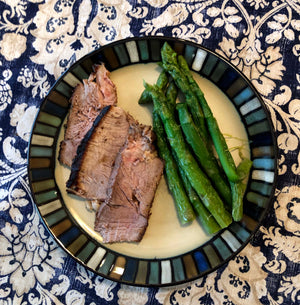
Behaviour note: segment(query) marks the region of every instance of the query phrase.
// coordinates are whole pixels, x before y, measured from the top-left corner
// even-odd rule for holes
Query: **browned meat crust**
[[[96,213],[95,228],[102,235],[104,243],[121,242],[137,242],[141,240],[147,227],[151,209],[157,186],[163,173],[163,162],[158,156],[153,144],[154,136],[151,127],[140,124],[130,115],[121,108],[115,106],[117,102],[116,88],[109,77],[109,73],[103,65],[97,65],[87,80],[76,87],[71,99],[71,107],[67,123],[64,139],[61,143],[59,157],[60,162],[71,167],[71,174],[66,184],[68,192],[75,194],[97,204],[101,204]]]
[[[90,130],[88,131],[79,145],[77,149],[77,152],[75,158],[74,158],[72,163],[70,176],[67,182],[66,183],[67,189],[71,189],[76,182],[77,178],[78,175],[82,165],[82,159],[86,149],[87,144],[93,133],[95,128],[97,127],[100,122],[109,110],[111,106],[106,106],[101,110],[99,114],[96,118]]]
[[[109,190],[109,196],[106,200],[100,207],[96,215],[95,226],[95,230],[99,232],[103,238],[103,243],[121,242],[125,241],[136,242],[141,240],[147,227],[151,208],[157,186],[163,172],[163,162],[159,159],[153,146],[153,133],[149,127],[135,123],[131,125],[127,143],[120,154],[121,163],[114,183]]]
[[[77,148],[83,138],[91,127],[101,108],[107,105],[115,105],[117,101],[116,87],[109,78],[109,73],[103,64],[94,66],[94,71],[90,76],[88,80],[84,80],[81,84],[77,85],[70,100],[71,105],[65,131],[64,140],[60,143],[59,161],[63,164],[70,166],[72,165],[72,161],[76,154]]]
[[[97,125],[93,127],[84,142],[79,153],[72,165],[70,178],[67,184],[67,191],[73,193],[87,199],[93,200],[97,199],[102,201],[106,199],[109,185],[114,182],[112,180],[116,162],[116,158],[120,150],[124,145],[127,139],[129,127],[128,117],[126,112],[122,108],[111,106],[108,112],[101,119]]]

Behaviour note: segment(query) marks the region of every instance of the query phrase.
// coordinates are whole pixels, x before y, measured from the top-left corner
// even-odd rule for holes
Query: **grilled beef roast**
[[[84,138],[77,151],[77,154],[72,164],[70,177],[67,183],[67,191],[90,200],[96,200],[104,201],[107,196],[107,192],[108,188],[114,179],[115,173],[118,169],[117,164],[118,163],[117,156],[121,149],[127,141],[129,128],[129,123],[128,114],[121,108],[113,106],[112,105],[109,110],[106,106],[100,113],[99,118]],[[105,115],[103,113],[107,111]]]
[[[163,164],[162,160],[158,158],[156,151],[153,145],[153,132],[149,126],[142,125],[135,121],[131,121],[127,142],[118,157],[121,160],[117,174],[114,182],[108,191],[108,196],[105,202],[100,205],[96,215],[95,226],[95,230],[100,232],[104,243],[121,242],[125,241],[136,242],[141,240],[147,227],[150,211],[157,186],[163,172]]]
[[[103,65],[97,65],[88,79],[76,87],[71,99],[71,107],[67,123],[64,139],[61,144],[59,156],[60,163],[71,166],[71,174],[66,184],[68,192],[75,194],[97,204],[97,210],[94,229],[102,235],[104,243],[131,241],[137,242],[141,240],[147,227],[150,211],[157,186],[163,172],[163,162],[158,157],[153,142],[154,135],[150,126],[141,125],[130,115],[121,108],[115,106],[117,101],[116,87],[109,78],[109,73]]]
[[[84,136],[90,129],[101,108],[107,105],[115,105],[117,101],[116,87],[109,78],[109,71],[105,68],[104,64],[94,66],[94,71],[90,76],[88,80],[84,80],[81,84],[77,85],[70,100],[71,106],[68,118],[64,139],[60,144],[59,161],[63,164],[70,166],[76,154],[77,148]]]

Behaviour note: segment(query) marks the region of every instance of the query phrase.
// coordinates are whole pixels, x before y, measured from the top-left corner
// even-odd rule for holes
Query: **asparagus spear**
[[[225,172],[227,176],[230,181],[235,182],[240,180],[235,164],[224,137],[220,130],[217,122],[205,98],[203,93],[194,79],[188,66],[183,56],[178,57],[178,61],[180,65],[181,71],[183,71],[183,75],[187,78],[191,88],[201,105],[203,112],[208,128],[210,135],[212,139],[221,163]],[[174,52],[171,48],[166,46],[169,53],[172,51]]]
[[[189,107],[193,117],[195,123],[198,129],[198,132],[202,134],[204,139],[208,139],[203,112],[190,86],[186,77],[179,67],[177,60],[177,55],[171,48],[168,43],[165,43],[162,48],[161,52],[162,58],[162,65],[165,70],[171,75],[177,86],[181,90],[185,96],[186,101]]]
[[[204,171],[211,180],[216,189],[220,195],[226,202],[230,207],[232,203],[231,200],[231,191],[227,181],[225,181],[223,176],[215,159],[211,152],[207,147],[205,142],[201,136],[197,131],[194,123],[188,111],[186,103],[180,103],[176,105],[177,112],[178,110],[180,124],[184,134],[187,141],[191,147],[199,163]]]
[[[165,171],[167,178],[168,185],[169,189],[173,196],[175,203],[179,220],[180,220],[181,224],[185,224],[192,221],[195,217],[195,215],[188,198],[186,193],[181,179],[179,175],[177,166],[170,152],[167,143],[164,141],[165,137],[163,127],[158,114],[157,114],[155,110],[153,112],[153,128],[156,134],[158,150],[160,155],[165,162]],[[168,83],[168,77],[166,72],[162,71],[159,76],[156,83],[159,88],[163,90],[165,89]],[[139,104],[145,104],[153,101],[150,92],[145,89],[142,94],[139,100]],[[166,93],[169,97],[170,101],[176,102],[177,88],[171,87],[169,86]]]
[[[162,89],[166,88],[169,82],[167,72],[163,70],[160,74],[157,80],[156,84]],[[140,104],[145,104],[152,103],[152,98],[150,94],[147,90],[144,90],[141,95],[138,102]]]
[[[192,187],[183,169],[179,166],[179,172],[182,180],[190,201],[203,227],[207,232],[207,233],[212,234],[218,232],[221,228],[212,215],[205,207],[201,201],[199,197],[195,191]],[[177,159],[175,154],[174,153],[175,160],[178,164],[179,163]]]
[[[191,87],[202,107],[205,118],[206,118],[208,127],[221,162],[228,177],[231,182],[230,182],[232,197],[232,215],[234,220],[238,221],[242,218],[243,214],[243,196],[245,189],[246,185],[242,181],[249,173],[252,163],[249,159],[243,159],[237,169],[230,153],[225,140],[222,134],[219,129],[216,119],[214,118],[209,106],[204,96],[204,94],[195,81],[191,73],[187,63],[183,56],[179,55],[178,60],[179,65],[182,70],[187,78]]]
[[[176,101],[178,93],[178,90],[174,81],[172,80],[169,84],[169,85],[166,91],[166,95],[168,102],[169,107],[172,112],[174,113],[176,105]]]
[[[246,158],[244,158],[238,166],[237,171],[242,180],[235,182],[230,182],[231,189],[232,195],[232,216],[235,221],[239,221],[242,219],[243,215],[243,198],[246,186],[246,184],[242,181],[243,179],[247,177],[250,171],[252,165],[252,161]]]
[[[183,183],[185,189],[189,199],[203,227],[209,234],[213,234],[217,232],[221,229],[217,222],[211,214],[205,207],[196,193],[192,187],[183,169],[179,165],[178,167],[179,173]],[[168,106],[171,112],[174,113],[176,105],[176,101],[178,92],[175,82],[171,81],[166,91],[166,97],[168,101]],[[156,111],[154,109],[154,120],[158,120],[161,128],[163,132],[160,136],[164,136],[165,140],[165,135],[161,121]],[[176,163],[179,164],[175,153],[172,151],[172,155],[174,158]],[[169,146],[164,142],[163,142],[167,150]],[[229,192],[230,196],[231,198],[231,194]]]
[[[167,105],[167,100],[163,92],[156,85],[152,86],[146,83],[144,83],[145,88],[150,91],[154,104],[155,109],[159,114],[164,126],[169,142],[177,157],[179,164],[186,174],[192,186],[206,207],[214,217],[222,229],[226,227],[233,221],[231,215],[226,210],[220,197],[211,184],[209,180],[199,167],[196,161],[186,145],[180,128],[174,118]]]
[[[184,186],[178,172],[178,169],[176,164],[168,147],[167,142],[165,142],[165,138],[163,126],[160,120],[159,114],[154,110],[153,117],[153,128],[156,134],[156,138],[159,155],[164,159],[165,163],[165,171],[167,178],[168,185],[169,189],[172,194],[175,201],[177,211],[179,219],[182,224],[188,223],[195,219],[195,215],[189,200],[185,191]]]

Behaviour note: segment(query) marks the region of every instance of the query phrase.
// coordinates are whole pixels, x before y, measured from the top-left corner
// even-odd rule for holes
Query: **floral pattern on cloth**
[[[120,0],[110,1],[84,0],[54,0],[41,5],[38,12],[32,21],[36,24],[36,29],[30,32],[36,39],[32,46],[39,52],[34,56],[30,58],[33,62],[44,65],[46,70],[57,77],[73,63],[81,57],[109,42],[130,36],[129,23],[129,19],[126,15],[126,12],[132,10],[131,6],[128,2]]]
[[[222,269],[207,276],[198,281],[193,283],[189,286],[184,286],[175,290],[166,289],[162,289],[156,294],[156,298],[162,302],[167,299],[169,300],[170,304],[184,304],[185,298],[191,298],[195,301],[191,301],[190,304],[258,304],[260,299],[267,295],[266,282],[267,273],[262,268],[266,261],[266,259],[257,247],[252,247],[250,244],[247,251],[243,251],[232,260],[229,263],[227,267]]]
[[[17,0],[0,2],[0,156],[0,304],[36,304],[94,305],[99,304],[210,304],[232,305],[237,304],[300,304],[299,254],[300,222],[300,99],[300,3],[296,0],[277,1],[253,0],[214,0],[206,1],[176,0],[172,1],[162,0],[113,0],[109,1],[87,0]],[[112,41],[132,36],[161,35],[172,36],[196,42],[224,56],[247,76],[262,96],[271,116],[277,138],[279,159],[278,170],[278,180],[273,207],[257,233],[241,253],[220,269],[194,282],[177,287],[161,288],[144,288],[121,285],[98,276],[78,264],[63,251],[49,235],[39,218],[31,196],[28,184],[26,155],[31,128],[40,103],[58,77],[74,62],[89,52]]]

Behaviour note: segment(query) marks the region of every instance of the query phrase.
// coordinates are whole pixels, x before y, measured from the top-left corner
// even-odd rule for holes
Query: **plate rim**
[[[30,173],[31,166],[30,157],[30,149],[32,142],[33,132],[36,126],[38,117],[42,107],[46,102],[49,95],[59,84],[69,72],[86,60],[92,57],[106,49],[112,48],[117,45],[126,43],[132,41],[136,42],[142,40],[150,41],[153,40],[159,40],[161,43],[165,41],[173,43],[179,42],[184,45],[189,45],[201,49],[223,61],[237,73],[247,84],[254,93],[264,111],[269,125],[273,143],[272,147],[274,150],[274,165],[277,166],[278,160],[278,153],[279,149],[276,140],[275,130],[271,120],[269,112],[261,96],[250,80],[235,66],[225,57],[198,43],[180,38],[165,36],[141,36],[137,37],[130,37],[114,41],[98,48],[88,53],[70,65],[55,81],[48,91],[48,92],[41,102],[33,122],[28,143],[27,162],[27,171],[29,182],[30,191],[34,205],[41,221],[48,232],[59,246],[78,263],[97,275],[115,282],[132,286],[145,287],[166,287],[184,284],[201,278],[213,272],[222,267],[239,254],[251,241],[257,233],[266,217],[271,210],[272,204],[275,198],[275,192],[278,176],[278,171],[276,166],[274,169],[274,178],[271,189],[270,196],[268,196],[268,202],[264,210],[261,214],[260,219],[248,238],[243,242],[239,248],[226,259],[222,259],[221,263],[203,272],[199,272],[196,276],[178,281],[173,281],[166,283],[162,283],[156,284],[129,282],[113,278],[90,267],[80,259],[68,250],[58,237],[53,232],[44,218],[36,201],[35,196],[35,192],[32,185],[33,182]],[[178,255],[163,258],[139,258],[124,254],[108,248],[102,243],[101,247],[114,254],[143,261],[159,262],[167,260],[179,258],[196,250],[194,249]],[[86,234],[71,213],[64,207],[65,210],[74,223],[76,223],[82,233]],[[202,247],[219,237],[227,228],[220,231],[201,246]],[[50,170],[53,172],[53,177],[58,190],[58,195],[62,202],[64,201],[59,188],[56,183],[55,174],[55,167]],[[131,65],[155,61],[148,60],[146,61],[139,61],[135,63],[130,62],[116,69]],[[90,238],[99,244],[99,242],[89,235]],[[52,157],[55,162],[56,153]],[[230,100],[234,107],[237,107]],[[53,144],[56,148],[57,143]],[[249,178],[248,185],[250,180]]]

